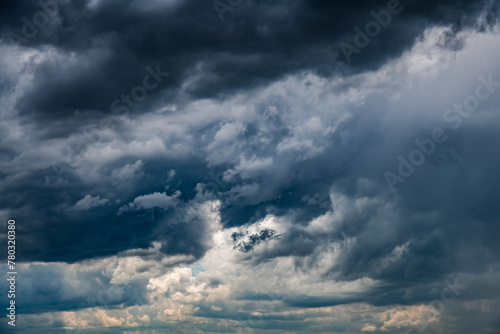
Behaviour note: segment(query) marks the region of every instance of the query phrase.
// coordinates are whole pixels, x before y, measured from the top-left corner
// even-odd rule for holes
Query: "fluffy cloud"
[[[110,200],[106,199],[101,199],[100,196],[92,197],[91,195],[87,194],[84,198],[80,200],[74,205],[73,209],[78,211],[82,211],[105,205]]]
[[[181,194],[180,190],[171,195],[173,196],[169,196],[165,193],[160,193],[156,192],[152,194],[144,195],[135,198],[133,202],[127,205],[122,207],[118,210],[118,214],[128,211],[134,211],[155,208],[159,208],[165,210],[176,205]]]

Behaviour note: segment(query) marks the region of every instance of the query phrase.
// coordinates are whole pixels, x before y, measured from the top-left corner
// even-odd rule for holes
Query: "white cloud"
[[[439,312],[433,307],[425,305],[400,307],[385,312],[382,319],[383,325],[380,329],[383,331],[405,328],[405,329],[424,330],[431,323],[439,321]]]
[[[118,214],[128,211],[135,211],[154,208],[159,208],[165,210],[169,208],[174,207],[178,204],[181,192],[177,190],[172,196],[168,196],[165,192],[161,193],[156,192],[152,194],[144,195],[136,197],[133,202],[128,204],[124,206],[119,209]]]
[[[80,211],[89,210],[93,208],[103,206],[110,201],[107,199],[101,199],[100,196],[92,197],[91,195],[87,194],[84,198],[78,201],[73,207],[74,210]]]
[[[364,326],[361,331],[364,332],[374,332],[378,330],[376,326],[369,324],[368,324]]]
[[[172,169],[168,171],[168,175],[167,182],[170,182],[175,177],[176,173],[177,172],[173,169]]]
[[[133,164],[128,164],[124,166],[121,168],[116,169],[112,171],[111,175],[116,181],[114,182],[125,182],[129,181],[129,182],[143,174],[142,170],[145,164],[141,161],[143,160],[138,160]]]

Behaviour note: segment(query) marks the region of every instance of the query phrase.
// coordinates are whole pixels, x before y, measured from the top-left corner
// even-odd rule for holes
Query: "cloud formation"
[[[273,1],[229,1],[222,23],[212,2],[157,0],[153,1],[45,0],[39,2],[5,1],[0,6],[0,132],[0,183],[1,216],[17,219],[16,248],[19,265],[19,332],[82,330],[89,333],[154,332],[204,332],[307,333],[313,332],[376,333],[479,333],[500,331],[499,247],[499,118],[500,90],[498,2],[492,1]],[[371,33],[368,45],[360,47],[367,25],[392,8],[397,11],[379,34]],[[342,42],[360,49],[346,59]],[[7,241],[7,233],[1,232],[0,241]]]
[[[100,196],[92,197],[91,195],[87,194],[84,198],[80,200],[74,205],[73,209],[79,211],[88,210],[92,208],[102,206],[106,204],[110,200],[106,199],[101,199]]]

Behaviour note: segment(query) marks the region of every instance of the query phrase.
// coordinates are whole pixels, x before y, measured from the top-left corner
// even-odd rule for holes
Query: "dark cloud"
[[[259,232],[259,234],[252,234],[248,236],[248,242],[240,240],[245,237],[249,233],[238,233],[236,232],[231,235],[234,245],[234,249],[238,249],[245,253],[249,252],[257,245],[267,240],[279,239],[280,235],[275,235],[276,232],[273,230],[266,229]]]
[[[404,9],[380,35],[347,66],[339,45],[342,41],[352,44],[355,33],[353,26],[363,26],[374,19],[369,11],[387,9],[388,1],[363,1],[354,3],[317,1],[281,1],[270,4],[259,1],[249,1],[230,16],[234,19],[220,22],[210,2],[184,1],[150,10],[138,10],[134,0],[99,3],[93,7],[86,1],[75,1],[61,6],[57,16],[58,26],[49,34],[30,39],[28,47],[55,47],[58,57],[45,61],[36,68],[34,84],[17,106],[25,114],[54,117],[73,114],[77,110],[110,113],[110,103],[122,94],[129,94],[132,88],[139,84],[145,75],[144,67],[159,65],[162,70],[170,72],[171,76],[157,89],[149,93],[150,97],[142,107],[170,99],[177,99],[179,89],[193,97],[224,97],[240,89],[261,85],[289,73],[308,70],[324,75],[330,75],[339,71],[373,69],[410,47],[428,24],[443,22],[452,25],[458,30],[479,25],[484,27],[495,22],[497,6],[487,1],[424,1],[400,2]],[[7,2],[2,12],[6,18],[2,29],[5,43],[9,32],[19,32],[22,25],[21,17],[32,15],[41,9],[31,3],[28,7],[18,2]],[[486,17],[478,24],[478,17],[486,11]],[[76,58],[69,56],[76,51]]]
[[[331,331],[327,323],[299,324],[299,320],[325,316],[314,310],[369,305],[384,311],[394,306],[416,306],[438,299],[446,281],[465,276],[467,285],[456,304],[447,306],[444,316],[459,318],[464,330],[499,327],[494,308],[500,296],[496,283],[500,253],[498,150],[498,91],[480,102],[480,107],[455,128],[443,117],[448,108],[477,92],[478,76],[500,79],[496,64],[499,4],[493,1],[401,1],[402,13],[392,15],[391,23],[347,61],[339,46],[354,43],[355,29],[375,19],[371,11],[386,10],[390,1],[246,1],[220,20],[210,1],[148,1],[75,1],[58,5],[58,12],[17,48],[9,49],[9,40],[42,9],[35,1],[5,1],[0,4],[1,32],[0,55],[0,111],[2,138],[0,142],[0,212],[17,219],[17,260],[24,265],[23,300],[26,315],[82,309],[81,301],[102,291],[113,294],[96,307],[114,311],[152,303],[151,294],[167,303],[182,302],[194,308],[185,311],[199,317],[242,321],[256,312],[247,302],[274,302],[279,314],[269,314],[262,329]],[[388,170],[396,175],[401,157],[405,159],[439,126],[447,137],[404,181],[391,188],[384,176]],[[214,266],[213,250],[225,249],[229,267],[210,271],[201,262]],[[359,332],[363,327],[339,324],[338,331]],[[382,326],[384,321],[369,314],[362,322]],[[180,331],[195,331],[187,321],[178,320]],[[444,325],[429,324],[430,330],[455,332]],[[248,267],[255,271],[255,279],[244,277]],[[207,323],[198,327],[210,332],[218,329]],[[215,298],[212,290],[224,295],[227,300]],[[161,327],[161,320],[150,320],[151,325]],[[233,324],[220,329],[234,332]],[[60,327],[69,319],[56,319]],[[182,297],[196,295],[186,303]]]

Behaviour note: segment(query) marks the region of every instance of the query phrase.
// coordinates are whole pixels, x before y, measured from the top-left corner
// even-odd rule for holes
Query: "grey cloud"
[[[147,209],[158,208],[165,210],[176,205],[178,201],[176,200],[180,197],[181,193],[180,191],[176,191],[172,196],[168,196],[165,192],[161,193],[156,192],[152,194],[143,195],[135,198],[133,202],[127,205],[120,208],[118,214],[128,211],[134,211]]]
[[[475,91],[478,76],[500,78],[497,66],[498,46],[498,3],[491,1],[405,1],[403,12],[348,65],[340,52],[339,43],[353,41],[353,25],[361,26],[373,18],[369,11],[385,8],[388,2],[300,1],[268,3],[248,0],[220,21],[210,2],[189,1],[153,2],[146,6],[136,1],[76,1],[61,7],[50,26],[17,50],[18,56],[8,49],[6,35],[23,27],[20,18],[37,12],[38,4],[12,1],[0,4],[2,39],[0,153],[1,212],[17,219],[18,259],[27,266],[25,283],[27,313],[75,310],[83,298],[100,289],[112,289],[113,297],[98,307],[115,310],[148,303],[152,282],[173,267],[180,268],[205,259],[229,230],[223,244],[237,261],[228,263],[228,272],[198,272],[192,276],[186,266],[179,276],[179,292],[158,293],[171,299],[191,297],[192,314],[208,318],[235,319],[248,317],[254,311],[245,302],[274,298],[282,315],[269,315],[263,328],[274,330],[331,330],[326,320],[298,326],[305,316],[294,311],[366,305],[385,311],[392,307],[426,304],[439,297],[443,280],[457,273],[469,277],[469,286],[455,303],[447,307],[441,323],[429,323],[429,331],[446,332],[449,318],[459,319],[464,332],[496,327],[498,253],[500,180],[498,176],[498,91],[457,128],[442,118],[445,111]],[[398,156],[408,157],[415,148],[415,139],[426,139],[437,126],[449,136],[421,166],[392,192],[387,185],[383,172],[398,170]],[[67,263],[89,267],[88,261],[103,261],[138,256],[149,263],[120,267],[120,278],[132,286],[130,292],[97,269],[78,272],[74,278],[62,269]],[[150,68],[170,73],[133,108],[121,97],[142,87]],[[309,285],[290,285],[291,292],[272,281],[286,278],[282,266],[265,267],[276,262],[288,269],[291,277],[307,275]],[[360,332],[363,323],[381,327],[385,322],[368,312],[367,318],[354,324],[339,324],[337,330]],[[239,264],[262,275],[262,281],[232,280]],[[352,284],[345,294],[317,293],[339,283]],[[227,305],[210,294],[212,289],[227,297]],[[194,325],[179,320],[180,329],[191,331]],[[118,99],[121,112],[113,112],[111,104]],[[98,127],[103,119],[110,121],[105,130]],[[213,324],[206,324],[205,330],[214,330]],[[234,311],[243,304],[249,309]],[[163,326],[159,319],[152,326]]]
[[[106,204],[110,200],[106,199],[101,199],[100,196],[92,197],[93,196],[87,194],[84,198],[80,200],[74,205],[73,209],[76,210],[88,210],[92,208],[101,206]]]
[[[234,232],[231,236],[233,239],[234,249],[238,249],[245,253],[251,251],[254,247],[260,243],[268,240],[279,239],[280,235],[275,235],[275,231],[267,229],[259,231],[259,234],[252,234],[248,236],[248,241],[241,241],[241,239],[246,239],[245,236],[248,232],[246,234]]]
[[[166,94],[170,100],[177,95],[178,87],[184,84],[185,92],[195,97],[209,97],[226,96],[239,89],[263,84],[299,70],[311,70],[328,76],[346,67],[338,46],[341,41],[349,41],[354,37],[353,25],[363,25],[371,19],[370,11],[388,6],[386,1],[377,4],[367,1],[354,4],[339,2],[309,1],[279,2],[271,4],[253,0],[239,10],[240,19],[220,24],[210,3],[187,1],[153,11],[133,11],[132,1],[125,3],[113,1],[93,8],[85,1],[76,1],[62,7],[58,14],[64,24],[49,35],[34,39],[27,45],[36,48],[43,44],[53,46],[61,50],[61,56],[44,62],[36,68],[34,85],[17,106],[24,112],[36,115],[47,114],[52,117],[72,114],[76,110],[109,112],[113,97],[128,92],[143,79],[145,66],[159,64],[162,69],[172,73],[143,105],[145,109],[156,100],[164,100],[158,94]],[[380,38],[376,38],[351,66],[357,70],[380,65],[410,47],[428,22],[445,20],[459,29],[475,25],[487,7],[486,23],[493,24],[497,7],[486,1],[462,2],[442,1],[438,4],[429,2],[409,3],[400,17],[396,18]],[[35,8],[23,8],[20,3],[7,3],[4,12],[11,12],[3,27],[4,35],[23,24],[16,17],[31,14]],[[67,54],[76,51],[77,55],[72,60]],[[70,78],[64,75],[69,71],[73,74]]]

